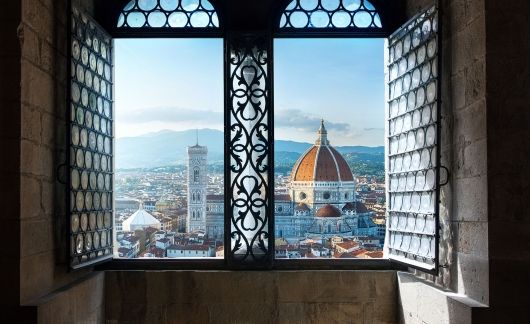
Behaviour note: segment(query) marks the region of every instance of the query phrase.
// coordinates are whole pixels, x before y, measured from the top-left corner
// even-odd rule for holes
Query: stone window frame
[[[274,260],[274,244],[270,244],[270,257],[263,262],[238,263],[228,259],[231,252],[226,248],[224,260],[121,260],[112,260],[96,267],[100,269],[133,270],[138,269],[277,269],[401,269],[406,269],[407,265],[392,262],[388,259],[366,260],[312,260],[308,262],[301,260],[291,260],[284,262]],[[281,0],[271,6],[275,13],[272,17],[272,24],[268,24],[266,28],[249,28],[248,22],[239,22],[251,33],[257,30],[269,30],[264,36],[271,40],[275,38],[316,38],[325,37],[329,38],[338,37],[356,38],[371,37],[388,37],[392,31],[396,30],[405,19],[404,8],[395,2],[388,3],[383,0],[374,0],[370,1],[376,8],[380,15],[383,27],[377,30],[364,30],[356,29],[348,30],[333,28],[326,30],[320,29],[309,32],[307,30],[283,31],[278,28],[281,14],[291,0]],[[225,16],[229,16],[230,6],[219,0],[211,0],[219,15],[220,28],[215,30],[163,30],[150,30],[140,29],[124,31],[115,28],[116,18],[120,8],[130,0],[104,1],[96,1],[96,19],[110,34],[114,38],[123,38],[146,37],[152,38],[161,37],[189,38],[204,37],[214,37],[223,38],[226,49],[231,36],[242,32],[234,32],[230,29],[238,26],[224,27],[223,20]],[[273,214],[269,223],[270,238],[274,236]],[[227,246],[229,230],[225,222],[225,246]],[[272,41],[268,47],[272,52]],[[272,148],[270,152],[269,159],[272,159]],[[271,202],[273,197],[269,197]]]

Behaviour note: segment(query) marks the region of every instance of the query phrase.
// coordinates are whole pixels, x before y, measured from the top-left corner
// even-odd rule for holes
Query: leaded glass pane
[[[207,0],[131,0],[123,9],[118,19],[117,28],[140,28],[144,27],[153,28],[219,28],[219,21],[217,13],[211,3]]]
[[[387,179],[389,184],[388,235],[387,247],[390,258],[429,270],[436,268],[437,224],[438,175],[439,163],[437,151],[439,145],[438,141],[439,121],[438,113],[439,97],[439,79],[437,74],[438,54],[437,10],[433,7],[410,22],[389,38],[388,59],[388,145],[389,149]]]
[[[293,0],[287,7],[282,15],[279,27],[282,29],[287,28],[334,28],[340,29],[349,28],[373,28],[378,29],[382,28],[381,20],[379,14],[371,3],[367,0]]]
[[[70,123],[70,179],[69,183],[71,192],[70,215],[70,234],[72,245],[70,263],[72,268],[78,268],[107,258],[112,257],[112,244],[101,244],[101,237],[112,237],[112,222],[103,223],[103,214],[113,214],[112,205],[107,204],[107,200],[112,194],[112,162],[111,144],[113,140],[111,129],[112,117],[110,110],[112,103],[112,40],[92,19],[74,7],[72,13],[71,66],[72,66],[71,89],[72,119]],[[108,107],[108,112],[103,113],[102,106]],[[104,158],[106,163],[100,163]],[[104,183],[108,178],[109,184]]]

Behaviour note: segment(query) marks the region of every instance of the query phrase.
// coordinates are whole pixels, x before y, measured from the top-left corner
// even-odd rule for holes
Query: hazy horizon
[[[210,130],[222,132],[222,130],[215,129],[211,128],[191,128],[187,129],[174,130],[170,129],[163,129],[155,131],[140,134],[132,136],[116,137],[116,139],[124,139],[133,138],[146,137],[149,135],[155,135],[170,132],[187,132],[191,131],[196,132],[194,131],[200,130],[198,131]],[[275,141],[290,141],[300,143],[309,144],[313,144],[315,141],[302,141],[290,139],[279,138],[275,138]],[[352,143],[345,145],[334,145],[331,143],[334,146],[339,146],[337,147],[346,146],[359,146],[375,148],[384,146],[384,144],[378,145],[359,145]],[[200,140],[200,132],[199,134],[199,142]]]

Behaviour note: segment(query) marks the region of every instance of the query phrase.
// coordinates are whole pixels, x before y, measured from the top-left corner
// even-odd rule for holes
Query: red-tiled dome
[[[333,206],[329,204],[324,205],[324,206],[317,210],[316,216],[319,217],[340,217],[341,215],[341,213],[339,209],[334,206]]]
[[[319,137],[314,145],[297,160],[292,172],[292,179],[295,181],[319,181],[326,182],[349,181],[353,181],[353,175],[347,163],[340,153],[330,145],[327,139],[327,133],[323,121],[318,132]]]
[[[307,212],[305,211],[310,211],[310,209],[307,205],[303,203],[300,203],[296,205],[295,210],[300,211]]]

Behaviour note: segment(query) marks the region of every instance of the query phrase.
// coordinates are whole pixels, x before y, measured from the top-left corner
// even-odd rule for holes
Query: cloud
[[[364,128],[363,130],[368,132],[369,131],[384,131],[384,128],[381,128],[374,127],[370,128]]]
[[[310,132],[315,132],[319,128],[320,124],[321,117],[311,114],[304,113],[300,110],[296,109],[288,109],[284,110],[279,110],[275,112],[275,127],[279,127],[295,129],[299,131]],[[336,132],[350,132],[351,128],[350,124],[346,123],[338,123],[325,120],[325,125],[328,130],[332,130]]]
[[[222,112],[207,110],[201,110],[173,107],[152,107],[139,110],[130,111],[120,114],[118,109],[117,114],[120,122],[135,123],[163,122],[170,123],[188,123],[192,122],[211,123],[223,123],[223,116]]]

